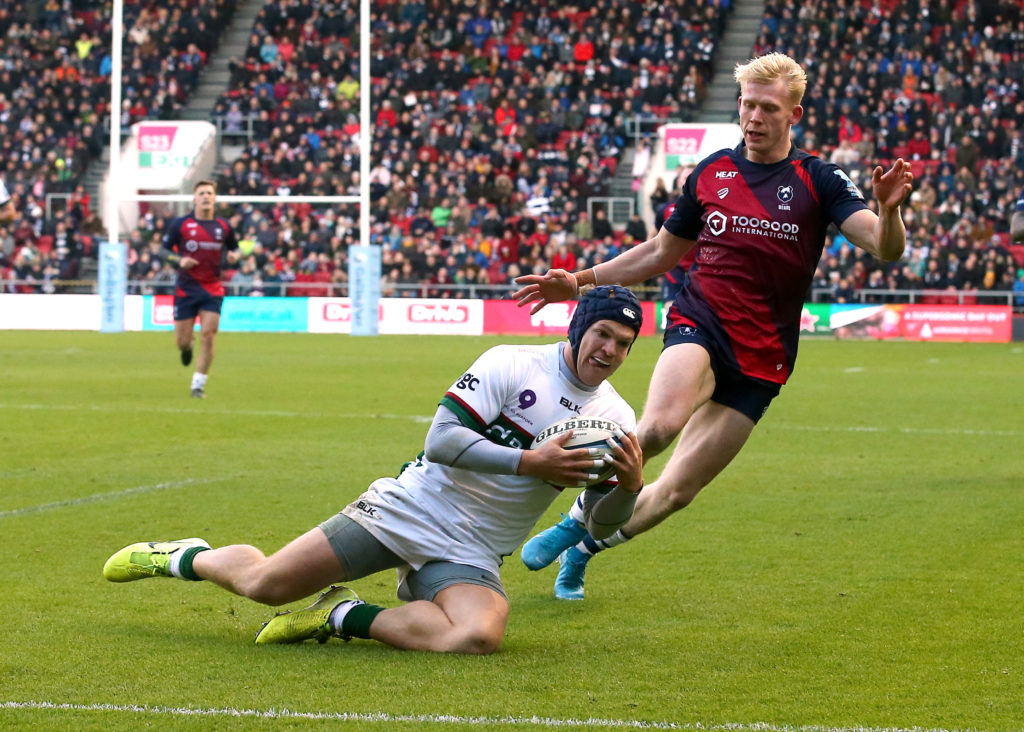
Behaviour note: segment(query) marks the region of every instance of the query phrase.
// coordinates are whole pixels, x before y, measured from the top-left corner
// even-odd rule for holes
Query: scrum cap
[[[573,349],[574,357],[578,358],[579,346],[583,336],[592,324],[601,320],[612,320],[627,325],[634,330],[635,336],[639,334],[643,317],[641,304],[635,295],[627,288],[615,285],[601,285],[590,290],[581,298],[572,318],[568,330],[568,339]]]

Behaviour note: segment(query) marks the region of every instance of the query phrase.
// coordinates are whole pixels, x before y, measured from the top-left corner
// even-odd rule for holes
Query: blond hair
[[[752,59],[745,63],[736,65],[734,72],[734,78],[740,84],[747,82],[770,84],[780,79],[784,81],[787,87],[791,103],[795,106],[800,104],[806,88],[807,80],[806,74],[800,64],[787,55],[777,52],[773,52]]]

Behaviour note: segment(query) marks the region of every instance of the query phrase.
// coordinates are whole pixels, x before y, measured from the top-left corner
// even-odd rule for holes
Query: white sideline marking
[[[70,411],[79,410],[109,412],[137,412],[152,413],[156,412],[180,414],[208,414],[242,416],[267,416],[300,418],[319,417],[339,419],[376,419],[410,420],[414,422],[430,424],[434,416],[391,414],[309,412],[262,410],[226,410],[212,411],[207,409],[165,408],[126,408],[97,405],[83,405],[77,406],[36,404],[16,405],[0,403],[0,409],[50,410],[59,410]],[[979,430],[948,428],[872,427],[843,426],[833,427],[825,426],[789,425],[776,423],[771,426],[778,428],[805,431],[862,432],[885,432],[894,431],[906,434],[938,434],[972,436],[1018,436],[1024,434],[1018,430]]]
[[[311,412],[276,410],[222,410],[202,408],[149,407],[143,408],[136,408],[117,406],[97,405],[5,404],[0,402],[0,409],[45,410],[107,412],[165,413],[170,414],[206,414],[236,416],[264,416],[297,418],[322,417],[341,419],[382,419],[409,420],[419,423],[431,423],[433,416],[393,414],[386,414]]]
[[[0,519],[40,512],[55,509],[86,504],[123,497],[129,495],[146,493],[189,485],[209,483],[226,479],[224,478],[208,478],[206,479],[193,479],[142,486],[59,501],[4,511],[0,511]]]
[[[770,427],[800,431],[875,433],[897,432],[901,434],[943,435],[964,436],[1002,436],[1011,437],[1024,436],[1024,431],[1016,430],[1004,430],[941,428],[917,428],[893,426],[889,427],[853,426],[813,426],[775,423]],[[766,428],[769,423],[765,423]]]
[[[244,717],[270,719],[297,719],[403,723],[456,724],[491,727],[496,725],[521,726],[648,729],[742,732],[748,730],[755,732],[958,732],[941,728],[901,727],[837,727],[822,725],[790,725],[759,722],[749,723],[686,723],[589,718],[585,719],[538,717],[487,717],[447,715],[394,715],[387,713],[307,712],[271,708],[267,710],[226,708],[205,708],[110,704],[73,704],[69,703],[4,701],[0,705],[0,709],[12,709],[114,712],[163,715],[213,717]]]

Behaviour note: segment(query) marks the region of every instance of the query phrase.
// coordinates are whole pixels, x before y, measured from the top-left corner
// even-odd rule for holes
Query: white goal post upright
[[[360,132],[358,142],[360,160],[359,195],[304,196],[242,196],[226,195],[216,197],[219,203],[275,203],[358,204],[359,210],[360,246],[372,251],[379,263],[375,271],[379,272],[380,247],[370,247],[370,177],[372,140],[371,125],[371,57],[370,18],[371,0],[360,0]],[[107,217],[107,246],[122,249],[127,246],[120,241],[119,222],[119,203],[124,202],[193,202],[192,194],[127,194],[121,183],[121,119],[123,54],[123,0],[113,0],[111,29],[112,33],[110,119],[110,156],[108,176]],[[105,300],[104,311],[123,313],[123,301],[126,294],[126,275],[110,281],[111,267],[99,267],[99,290]],[[368,320],[370,312],[374,314],[372,331],[364,334],[376,334],[376,317],[379,295],[379,282],[363,298],[352,297],[353,316],[360,315],[362,321]],[[104,324],[104,331],[124,331],[123,314],[120,324]],[[366,257],[352,257],[358,268],[366,261]],[[359,281],[365,281],[367,272],[362,275]]]

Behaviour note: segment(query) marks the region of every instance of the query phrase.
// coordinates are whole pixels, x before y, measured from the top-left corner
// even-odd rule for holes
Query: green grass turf
[[[270,552],[338,510],[376,477],[392,474],[421,449],[426,423],[440,396],[484,348],[507,339],[221,334],[205,402],[188,398],[190,369],[180,367],[170,334],[3,333],[0,351],[0,729],[305,729],[338,726],[337,719],[189,716],[101,708],[106,705],[371,715],[346,722],[346,729],[546,729],[529,718],[638,721],[751,729],[881,727],[1019,730],[1024,719],[1024,571],[1023,349],[1019,346],[805,341],[796,373],[733,465],[681,515],[590,564],[586,602],[561,604],[551,597],[554,568],[531,574],[512,556],[502,572],[513,606],[504,648],[484,659],[401,652],[367,641],[257,649],[251,637],[273,611],[204,583],[152,580],[120,586],[104,582],[99,571],[108,555],[131,541],[201,535],[215,545],[247,541]],[[613,381],[640,412],[660,342],[642,339]],[[352,585],[371,602],[394,605],[394,576],[385,572]],[[66,709],[2,708],[4,702],[71,704]],[[567,494],[553,505],[544,525],[570,506]]]

